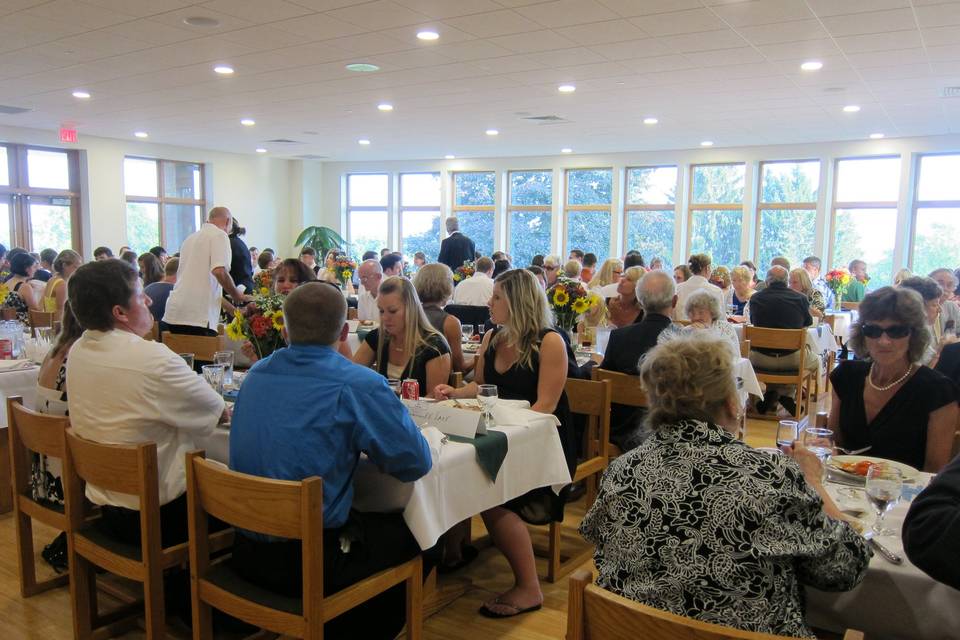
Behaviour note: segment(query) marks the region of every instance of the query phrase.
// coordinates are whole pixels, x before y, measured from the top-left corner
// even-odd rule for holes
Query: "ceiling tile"
[[[385,29],[420,23],[430,19],[428,17],[405,7],[390,0],[379,0],[374,2],[366,3],[327,12],[329,16],[363,27],[368,30]]]
[[[884,67],[893,65],[926,64],[928,60],[924,48],[914,48],[864,53],[852,53],[847,56],[851,64],[856,68],[861,69],[873,67]]]
[[[833,56],[840,56],[841,52],[832,39],[816,40],[766,45],[759,45],[758,49],[770,60],[794,60],[801,61],[812,58],[822,59]]]
[[[246,44],[260,51],[289,47],[310,42],[309,37],[263,25],[259,25],[224,33],[220,37],[228,41]]]
[[[610,60],[621,60],[650,57],[655,56],[663,56],[670,53],[669,49],[659,40],[652,38],[637,40],[629,42],[595,45],[590,48]]]
[[[470,41],[439,46],[435,48],[438,53],[453,60],[460,61],[465,61],[492,58],[511,55],[513,51],[485,40],[472,40]]]
[[[556,32],[579,44],[588,46],[600,43],[620,42],[647,37],[647,33],[627,20],[613,20],[555,29]]]
[[[350,54],[360,56],[371,56],[383,53],[408,50],[412,49],[412,46],[379,33],[368,33],[323,41],[323,43],[333,47],[341,49]]]
[[[603,56],[584,47],[576,47],[574,48],[551,51],[543,53],[533,53],[530,57],[544,64],[556,67],[565,67],[569,66],[604,62],[606,61]],[[570,78],[571,81],[577,78]]]
[[[498,4],[492,0],[394,0],[399,4],[433,19],[442,19],[497,10],[502,8],[502,3]]]
[[[795,20],[808,19],[813,17],[804,0],[751,0],[732,4],[727,4],[711,7],[714,12],[734,27],[758,25]]]
[[[537,23],[522,16],[514,11],[505,9],[504,10],[448,19],[445,22],[461,30],[480,38],[487,38],[530,31],[535,31],[541,28]]]
[[[186,29],[182,29],[144,19],[139,19],[99,30],[100,32],[120,35],[152,45],[161,45],[170,44],[195,38],[198,35]]]
[[[890,32],[912,29],[916,27],[911,9],[893,9],[895,10],[879,11],[826,17],[822,18],[824,25],[833,37],[841,36]]]
[[[198,36],[209,35],[251,26],[252,22],[207,9],[199,10],[194,7],[188,7],[183,9],[157,14],[150,17],[150,21],[157,22],[189,31]],[[183,23],[184,19],[198,15],[213,18],[219,21],[219,27],[196,27]]]
[[[882,33],[837,37],[835,42],[846,54],[920,47],[922,43],[919,30],[912,30]]]
[[[630,18],[630,22],[640,27],[648,33],[654,36],[681,34],[715,30],[728,28],[723,20],[709,10],[704,8],[695,9]]]
[[[757,63],[762,62],[766,59],[760,53],[751,47],[736,48],[699,52],[686,53],[685,56],[693,63],[702,67],[720,66],[738,64]]]
[[[893,9],[906,8],[910,6],[909,0],[806,0],[815,14],[821,17]]]
[[[450,44],[473,40],[478,40],[475,36],[447,24],[439,22],[428,22],[420,24],[378,31],[394,39],[425,50],[438,48]],[[440,37],[436,42],[425,42],[417,38],[417,33],[421,27],[427,27],[437,31]]]
[[[829,37],[826,31],[817,19],[809,19],[738,28],[738,32],[751,43],[755,45],[761,45],[822,39]]]
[[[548,29],[528,33],[502,36],[488,39],[489,41],[517,53],[528,53],[568,48],[575,43]]]
[[[960,42],[957,37],[960,37],[960,24],[953,26],[948,26],[924,29],[923,32],[923,42],[925,46],[930,47],[954,44]]]
[[[554,28],[615,19],[621,17],[595,0],[553,0],[555,1],[517,8],[517,12],[545,27]]]
[[[316,41],[357,34],[370,31],[364,27],[355,25],[324,14],[325,15],[310,15],[272,23],[270,27],[304,36]]]
[[[919,24],[921,28],[935,27],[960,24],[960,3],[953,3],[949,4],[940,4],[925,6],[917,6],[914,10]]]
[[[285,0],[209,0],[197,8],[208,9],[236,17],[258,24],[291,18],[312,13],[312,10]]]
[[[24,13],[41,18],[49,19],[76,24],[85,28],[94,29],[100,28],[131,20],[135,17],[116,9],[110,10],[99,7],[83,4],[69,0],[52,0],[54,1],[28,8]]]
[[[748,43],[731,29],[679,35],[669,36],[658,39],[671,50],[684,53],[690,52],[742,47]]]
[[[487,60],[480,60],[473,62],[473,65],[484,71],[491,73],[511,73],[522,72],[546,68],[547,66],[528,55],[514,55]]]

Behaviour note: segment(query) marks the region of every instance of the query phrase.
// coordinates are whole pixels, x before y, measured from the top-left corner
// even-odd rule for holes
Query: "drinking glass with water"
[[[482,384],[478,386],[477,399],[481,408],[485,430],[493,426],[492,408],[496,404],[498,396],[497,386],[490,384]]]

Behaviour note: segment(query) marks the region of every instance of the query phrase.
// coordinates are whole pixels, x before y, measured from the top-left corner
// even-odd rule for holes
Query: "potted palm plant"
[[[347,243],[337,232],[330,228],[323,226],[309,226],[300,233],[295,242],[298,247],[308,246],[314,249],[317,253],[318,260],[322,260],[326,255],[330,249],[337,248],[345,249]]]

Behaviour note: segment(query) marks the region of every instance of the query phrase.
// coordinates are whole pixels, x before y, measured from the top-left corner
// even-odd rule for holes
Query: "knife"
[[[903,563],[902,557],[881,544],[875,538],[871,538],[868,543],[881,554],[880,555],[893,564],[899,565]]]

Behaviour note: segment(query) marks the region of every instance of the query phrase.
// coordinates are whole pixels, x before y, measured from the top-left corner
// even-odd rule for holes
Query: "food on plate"
[[[372,321],[368,320],[364,320],[359,322],[359,326],[368,327],[373,327],[375,323]]]
[[[871,467],[876,466],[876,463],[865,460],[863,460],[855,463],[843,462],[834,462],[834,466],[845,472],[856,475],[866,477]]]

